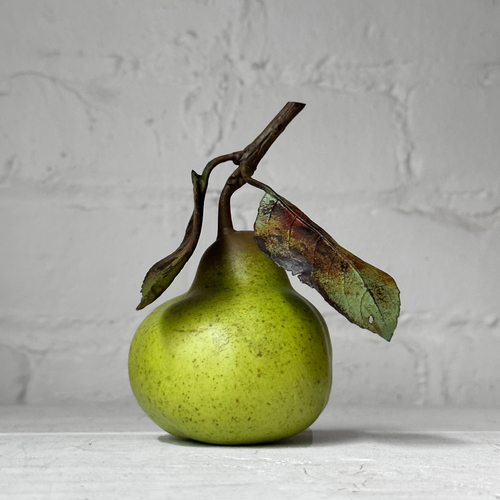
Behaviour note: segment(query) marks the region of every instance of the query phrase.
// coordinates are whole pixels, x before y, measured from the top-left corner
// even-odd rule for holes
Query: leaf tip
[[[136,308],[137,312],[138,311],[144,308],[153,302],[159,295],[160,294],[156,294],[156,295],[152,293],[152,289],[146,290],[143,282],[143,286],[141,290],[142,296],[142,297],[139,303]]]
[[[378,333],[380,334],[378,335],[388,342],[390,342],[393,336],[394,332],[394,330],[391,331]]]
[[[201,177],[201,175],[196,172],[193,170],[192,169],[191,174],[192,183],[195,184],[198,182]]]

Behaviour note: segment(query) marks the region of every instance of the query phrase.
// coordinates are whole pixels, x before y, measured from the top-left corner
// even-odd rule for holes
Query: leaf
[[[192,170],[192,176],[194,199],[194,207],[193,212],[188,224],[183,241],[177,249],[172,253],[152,266],[145,276],[141,289],[142,298],[136,310],[140,310],[150,304],[160,296],[169,286],[182,269],[193,253],[197,245],[201,231],[202,224],[204,200],[206,191],[206,182],[204,182],[201,176]]]
[[[186,230],[184,238],[179,247],[172,253],[152,266],[145,276],[141,289],[142,298],[136,309],[139,310],[150,304],[155,300],[165,291],[182,269],[193,253],[197,245],[201,232],[203,217],[205,195],[208,187],[208,180],[213,169],[218,165],[227,161],[238,162],[242,152],[236,152],[217,157],[211,160],[205,167],[201,175],[193,171],[191,173],[194,197],[194,209]]]
[[[267,191],[261,201],[255,225],[255,240],[262,252],[270,257],[276,264],[298,276],[300,280],[318,291],[327,302],[354,324],[378,334],[386,340],[390,340],[396,327],[400,309],[400,294],[394,279],[383,271],[370,265],[340,246],[336,241],[295,206],[280,196],[267,186],[252,179],[251,183]]]

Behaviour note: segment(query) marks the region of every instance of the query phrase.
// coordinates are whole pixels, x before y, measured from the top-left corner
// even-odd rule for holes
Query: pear
[[[317,309],[292,288],[286,272],[260,251],[253,238],[253,232],[228,229],[206,251],[201,260],[194,280],[188,292],[157,307],[145,318],[134,336],[129,353],[129,376],[133,392],[140,406],[153,421],[170,434],[207,443],[231,445],[270,442],[291,436],[310,426],[318,417],[328,401],[332,382],[332,350],[326,323]]]

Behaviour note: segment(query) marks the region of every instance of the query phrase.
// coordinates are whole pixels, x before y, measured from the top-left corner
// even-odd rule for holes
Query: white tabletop
[[[359,407],[337,408],[331,403],[311,428],[296,436],[280,442],[258,446],[216,446],[181,440],[168,435],[145,417],[136,405],[89,405],[50,407],[0,406],[0,500],[77,499],[220,499],[253,500],[357,498],[467,499],[482,498],[500,499],[500,409],[485,409]]]

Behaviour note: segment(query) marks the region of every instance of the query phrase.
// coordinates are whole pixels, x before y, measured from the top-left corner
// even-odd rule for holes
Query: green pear
[[[170,434],[209,443],[233,445],[268,442],[288,437],[308,428],[321,413],[327,403],[331,387],[331,345],[326,323],[316,308],[292,288],[286,272],[260,251],[253,239],[253,232],[229,230],[224,232],[203,255],[193,283],[188,292],[161,305],[152,311],[140,325],[132,341],[129,357],[129,376],[133,392],[143,410],[153,421]]]

